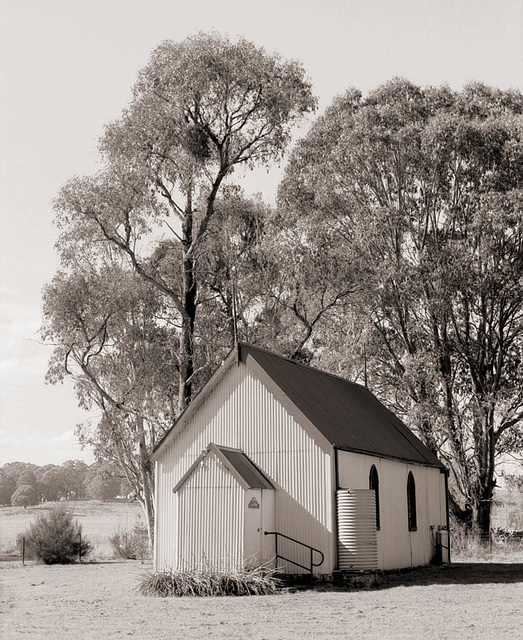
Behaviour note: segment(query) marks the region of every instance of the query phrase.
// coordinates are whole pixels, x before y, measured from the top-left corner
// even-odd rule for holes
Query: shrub
[[[17,546],[21,553],[23,540],[25,536],[25,552],[27,557],[46,564],[69,564],[82,557],[87,555],[93,548],[89,541],[82,536],[82,527],[74,521],[72,513],[63,508],[57,508],[52,510],[46,515],[39,516],[26,532],[17,536]]]
[[[117,533],[110,537],[109,541],[116,557],[126,559],[143,559],[149,555],[149,542],[147,529],[144,524],[138,521],[131,532],[126,531]]]
[[[200,569],[181,571],[167,571],[150,573],[144,578],[139,587],[140,595],[165,597],[170,596],[221,596],[232,595],[236,596],[253,595],[264,595],[276,593],[283,585],[273,571],[261,567],[259,568],[231,571],[219,571]]]
[[[38,504],[38,497],[36,489],[30,485],[23,484],[18,487],[13,494],[11,498],[11,504],[14,506],[21,506],[25,507],[34,505]]]
[[[491,539],[489,534],[480,534],[476,532],[468,530],[463,527],[457,526],[451,530],[451,552],[453,557],[458,557],[471,559],[486,560],[491,552]]]

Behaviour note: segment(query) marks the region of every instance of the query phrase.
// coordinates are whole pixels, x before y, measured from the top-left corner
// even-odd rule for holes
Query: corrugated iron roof
[[[274,489],[273,485],[255,465],[245,453],[239,450],[235,450],[223,447],[217,446],[220,452],[227,460],[230,464],[245,481],[251,489]]]
[[[432,466],[444,467],[438,459],[410,430],[397,416],[388,409],[365,387],[319,370],[248,345],[240,344],[240,358],[244,363],[249,355],[257,362],[283,392],[323,435],[332,444],[338,448]]]
[[[443,468],[443,464],[438,459],[408,428],[398,417],[384,406],[367,388],[314,368],[299,363],[255,347],[241,343],[229,355],[173,426],[154,448],[151,458],[158,459],[164,447],[172,440],[180,426],[193,414],[219,381],[229,367],[240,360],[245,362],[250,355],[289,399],[333,446],[346,450]]]

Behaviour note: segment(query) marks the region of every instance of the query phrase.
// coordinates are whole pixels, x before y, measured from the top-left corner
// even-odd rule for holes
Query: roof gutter
[[[348,452],[371,456],[372,457],[403,462],[415,465],[423,466],[440,469],[443,472],[447,472],[446,468],[441,462],[435,463],[428,461],[414,460],[397,456],[379,453],[362,449],[352,448],[348,446],[334,444],[335,450]]]

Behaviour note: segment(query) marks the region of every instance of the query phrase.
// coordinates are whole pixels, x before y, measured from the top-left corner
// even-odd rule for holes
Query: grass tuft
[[[263,567],[250,569],[225,571],[218,571],[210,569],[199,569],[180,571],[166,571],[149,573],[141,582],[138,590],[141,595],[162,597],[205,596],[230,596],[267,595],[276,593],[282,588],[282,584],[273,571]]]

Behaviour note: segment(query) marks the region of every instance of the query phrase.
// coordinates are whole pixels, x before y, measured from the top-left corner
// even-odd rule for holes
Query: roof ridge
[[[321,369],[316,366],[312,366],[298,361],[286,356],[284,356],[264,348],[259,347],[245,342],[238,342],[239,346],[256,350],[271,357],[275,357],[290,363],[291,364],[334,378],[348,384],[357,386],[359,388],[364,389],[370,392],[367,386],[350,380],[338,374],[335,374],[324,369]]]

